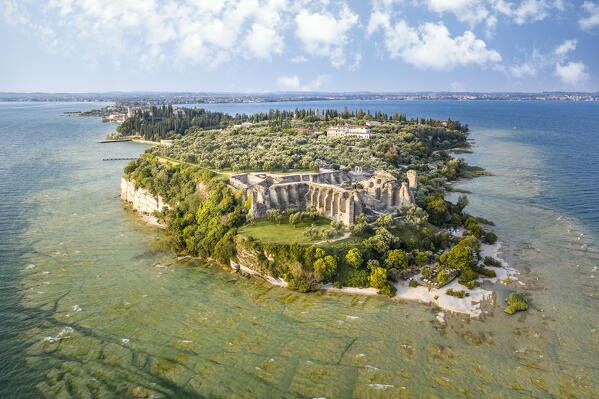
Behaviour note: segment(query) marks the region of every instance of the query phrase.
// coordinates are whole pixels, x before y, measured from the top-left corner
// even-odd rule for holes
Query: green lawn
[[[316,221],[303,221],[294,227],[288,223],[288,220],[283,220],[280,224],[264,219],[257,220],[254,225],[248,225],[241,228],[240,233],[244,235],[249,236],[262,241],[277,243],[284,243],[289,244],[294,242],[301,243],[309,243],[313,241],[303,235],[303,230],[313,224],[317,226],[330,226],[331,220],[320,216]]]

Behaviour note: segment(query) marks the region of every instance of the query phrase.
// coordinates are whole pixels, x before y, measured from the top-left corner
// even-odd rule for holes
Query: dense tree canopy
[[[395,289],[390,283],[422,269],[428,278],[444,284],[461,272],[460,281],[472,287],[479,274],[490,275],[492,271],[477,266],[478,237],[492,243],[498,238],[492,233],[486,233],[481,226],[486,221],[462,213],[469,201],[462,195],[455,205],[445,200],[447,182],[467,175],[468,166],[460,159],[451,157],[446,150],[466,146],[467,128],[455,121],[407,120],[405,114],[388,115],[379,113],[326,110],[318,116],[314,110],[273,111],[263,114],[230,116],[198,109],[174,110],[169,106],[138,112],[121,126],[121,134],[141,134],[153,140],[165,137],[178,138],[172,146],[155,146],[125,168],[126,175],[154,195],[160,196],[173,207],[158,215],[168,226],[170,246],[177,252],[215,259],[224,264],[235,259],[240,245],[257,253],[260,272],[285,279],[291,288],[303,291],[312,290],[324,283],[362,287],[376,287],[381,294],[392,295]],[[349,244],[303,246],[296,243],[278,244],[257,241],[239,234],[237,230],[254,219],[247,214],[252,202],[242,201],[242,193],[225,184],[222,171],[269,170],[317,170],[321,164],[331,168],[349,168],[356,166],[389,171],[401,179],[407,167],[418,171],[418,188],[415,192],[416,205],[398,210],[396,214],[380,215],[373,224],[368,222],[364,214],[357,217]],[[377,120],[383,123],[372,128],[374,136],[370,141],[353,138],[332,138],[306,131],[306,128],[323,129],[334,123],[360,123],[365,120]],[[304,220],[314,220],[319,216],[315,209],[281,211],[273,209],[266,212],[273,224],[295,228]],[[311,226],[303,232],[315,241],[327,240],[342,233],[344,227],[332,222],[330,228]],[[464,226],[470,237],[458,243],[443,229]],[[253,122],[250,127],[232,128],[234,123]]]

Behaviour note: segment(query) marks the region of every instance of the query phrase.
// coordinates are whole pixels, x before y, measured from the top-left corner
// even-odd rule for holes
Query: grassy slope
[[[315,221],[304,221],[295,227],[289,224],[287,220],[283,220],[280,224],[264,219],[259,220],[253,225],[245,225],[240,231],[241,234],[255,238],[264,241],[276,243],[282,243],[287,244],[295,242],[300,243],[309,243],[313,241],[303,235],[304,229],[313,223],[317,226],[329,226],[331,221],[325,217],[320,217]]]

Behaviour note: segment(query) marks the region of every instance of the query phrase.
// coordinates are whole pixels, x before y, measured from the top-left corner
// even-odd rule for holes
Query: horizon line
[[[165,95],[202,95],[225,96],[269,96],[294,95],[298,96],[315,95],[327,95],[331,96],[350,95],[423,95],[428,94],[457,95],[511,95],[515,94],[522,95],[532,95],[570,94],[593,95],[599,95],[599,91],[407,91],[403,92],[399,91],[309,91],[280,91],[260,92],[194,91],[162,91],[144,90],[122,91],[115,90],[113,91],[89,91],[85,92],[37,91],[31,92],[9,91],[0,91],[0,96],[13,95],[132,95],[136,94]]]

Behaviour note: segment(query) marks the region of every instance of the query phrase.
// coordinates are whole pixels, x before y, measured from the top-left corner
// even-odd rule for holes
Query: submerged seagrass
[[[1,282],[2,314],[0,334],[0,396],[25,398],[82,396],[229,397],[461,397],[467,392],[474,397],[599,397],[597,324],[591,315],[597,314],[597,234],[599,223],[594,205],[599,153],[588,150],[599,146],[597,105],[588,103],[450,101],[354,103],[364,109],[404,110],[411,115],[457,116],[472,123],[473,153],[463,155],[469,163],[487,167],[495,176],[461,181],[457,187],[471,191],[467,212],[492,219],[503,242],[499,259],[521,268],[520,283],[493,287],[500,299],[516,289],[533,298],[535,310],[508,317],[499,301],[482,322],[438,314],[430,308],[373,297],[339,295],[334,293],[302,294],[245,279],[201,261],[179,261],[169,253],[148,253],[148,244],[164,234],[140,221],[118,201],[118,187],[126,161],[102,162],[102,158],[136,157],[146,146],[132,143],[96,144],[112,127],[92,118],[63,118],[61,113],[103,106],[88,104],[0,104],[0,134],[5,140],[0,152],[5,174],[0,181]],[[270,107],[340,107],[345,103],[210,104],[211,109],[251,113],[265,111]],[[310,221],[304,219],[295,230],[281,219],[286,234],[302,236]],[[454,203],[459,195],[452,192],[446,196]],[[251,227],[259,234],[262,221]]]

